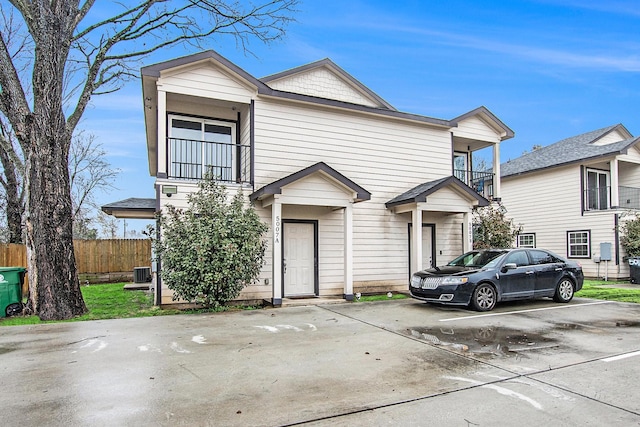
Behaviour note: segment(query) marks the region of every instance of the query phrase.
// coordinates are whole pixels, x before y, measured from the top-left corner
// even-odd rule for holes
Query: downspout
[[[614,235],[615,257],[615,264],[618,266],[620,265],[620,251],[619,247],[620,247],[619,224],[619,214],[617,213],[615,214],[614,215]],[[618,273],[619,271],[620,273],[620,267],[618,267]]]
[[[156,298],[155,305],[161,306],[162,296],[162,289],[161,266],[161,258],[159,254],[156,254]],[[160,242],[159,241],[161,237],[161,233],[160,226],[161,228],[160,216],[161,212],[160,201],[161,193],[159,185],[156,185],[156,236],[156,241]]]
[[[581,216],[584,216],[585,208],[585,201],[586,203],[585,196],[584,182],[585,178],[584,165],[580,165],[580,186],[581,198],[580,196],[581,204]]]
[[[235,181],[240,184],[244,183],[243,182],[242,171],[242,157],[241,134],[241,114],[238,110],[237,114],[236,131],[236,151],[235,155],[236,161],[236,172]]]
[[[255,100],[252,99],[250,105],[250,184],[255,192]]]

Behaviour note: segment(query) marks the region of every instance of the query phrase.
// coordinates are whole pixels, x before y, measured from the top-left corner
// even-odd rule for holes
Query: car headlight
[[[468,277],[449,276],[451,277],[444,277],[442,281],[442,285],[460,285],[464,284],[468,282]]]
[[[421,287],[422,279],[421,277],[414,275],[411,279],[411,285],[416,288],[420,288]]]

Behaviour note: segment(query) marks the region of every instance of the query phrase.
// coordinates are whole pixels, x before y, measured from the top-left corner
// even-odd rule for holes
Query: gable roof
[[[426,116],[398,111],[372,91],[329,60],[323,60],[287,71],[269,76],[263,79],[257,79],[218,53],[212,50],[202,52],[146,66],[141,68],[143,88],[143,101],[147,104],[156,98],[155,85],[149,84],[160,77],[163,71],[167,71],[175,68],[209,60],[216,62],[232,74],[257,89],[257,93],[260,95],[347,109],[424,123],[441,127],[451,128],[452,124],[449,120],[434,118]],[[386,106],[382,107],[374,107],[337,100],[323,98],[302,94],[277,90],[270,87],[267,83],[275,78],[273,76],[286,75],[296,72],[306,67],[329,66],[330,63],[335,67],[335,71],[366,92],[379,99]],[[148,104],[145,109],[153,110],[152,105]]]
[[[426,202],[428,196],[434,193],[440,189],[449,186],[454,186],[466,193],[473,199],[477,200],[479,206],[488,206],[490,202],[454,176],[449,176],[439,179],[421,184],[399,195],[385,203],[385,207],[389,208],[409,203],[415,203]]]
[[[322,161],[264,186],[250,195],[250,200],[254,201],[268,195],[281,194],[283,187],[318,172],[324,173],[340,183],[357,194],[355,202],[370,200],[372,194]]]
[[[620,141],[596,146],[594,143],[615,131],[631,136],[628,130],[621,123],[564,139],[548,146],[543,147],[501,164],[501,177],[507,177],[549,168],[617,154],[624,154],[633,145],[640,142],[640,138],[631,137]]]
[[[458,126],[458,123],[468,118],[476,116],[481,118],[484,121],[492,125],[503,132],[501,139],[502,140],[513,138],[515,134],[513,130],[510,128],[496,116],[487,108],[485,106],[481,106],[455,118],[450,120],[451,126]]]
[[[360,93],[377,104],[381,108],[389,110],[397,111],[394,107],[374,92],[328,58],[297,67],[261,78],[260,81],[267,84],[280,80],[286,79],[293,76],[318,69],[327,69],[336,74],[343,80],[347,82]]]

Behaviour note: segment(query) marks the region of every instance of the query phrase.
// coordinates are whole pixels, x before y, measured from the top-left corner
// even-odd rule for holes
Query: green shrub
[[[511,219],[505,218],[505,209],[501,206],[491,205],[474,209],[472,223],[473,221],[473,245],[474,249],[492,248],[507,248],[511,247],[517,234],[521,232],[522,226],[516,226]]]
[[[169,206],[165,215],[160,218],[162,237],[155,241],[155,250],[161,261],[161,279],[174,293],[173,300],[181,299],[211,308],[216,308],[236,298],[245,286],[256,281],[263,264],[266,242],[262,237],[268,228],[259,218],[252,206],[244,207],[245,198],[240,190],[229,202],[225,187],[215,182],[210,176],[200,182],[198,191],[188,196],[189,208],[182,210]]]
[[[634,218],[624,222],[620,228],[621,233],[620,242],[628,257],[635,257],[640,256],[640,215],[635,214]]]

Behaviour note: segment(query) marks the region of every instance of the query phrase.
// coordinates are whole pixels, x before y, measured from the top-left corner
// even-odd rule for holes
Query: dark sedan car
[[[423,301],[464,306],[469,305],[480,311],[491,311],[497,302],[512,300],[551,297],[558,302],[569,302],[573,297],[574,293],[582,288],[584,277],[581,265],[576,262],[565,260],[549,251],[540,249],[489,249],[467,252],[446,265],[413,273],[409,287],[412,297]]]

